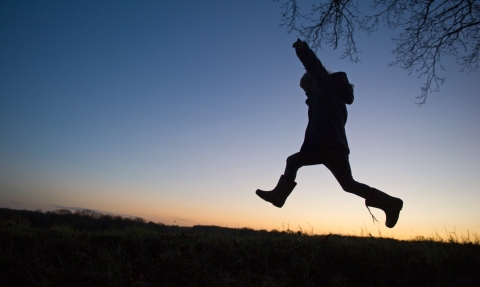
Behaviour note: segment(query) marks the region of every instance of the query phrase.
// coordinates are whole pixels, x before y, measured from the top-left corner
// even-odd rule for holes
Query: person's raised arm
[[[318,86],[323,86],[328,79],[329,74],[324,67],[321,62],[310,48],[306,42],[299,39],[291,46],[296,49],[295,50],[298,57],[304,66],[306,70],[311,76],[317,85]]]

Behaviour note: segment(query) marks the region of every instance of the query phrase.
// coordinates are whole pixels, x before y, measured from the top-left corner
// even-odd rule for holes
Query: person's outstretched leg
[[[327,155],[325,165],[333,174],[342,187],[344,191],[352,193],[365,199],[365,203],[367,207],[373,207],[381,209],[386,213],[386,220],[385,225],[390,228],[393,228],[396,224],[398,220],[400,212],[403,206],[403,202],[401,199],[393,197],[379,190],[354,180],[352,174],[348,158],[348,154],[336,153],[334,152]]]

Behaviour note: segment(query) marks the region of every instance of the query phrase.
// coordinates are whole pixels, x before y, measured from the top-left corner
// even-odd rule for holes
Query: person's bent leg
[[[305,165],[309,165],[308,161],[311,156],[306,153],[298,152],[288,157],[286,161],[286,166],[284,174],[280,178],[276,186],[273,190],[269,191],[265,191],[258,189],[256,192],[257,195],[266,201],[271,203],[275,206],[281,208],[284,204],[286,200],[296,186],[295,180],[297,172],[299,168]]]
[[[275,188],[270,191],[266,191],[258,189],[256,190],[256,194],[261,198],[266,201],[271,203],[276,207],[280,208],[284,205],[286,200],[295,187],[297,183],[284,175],[281,176]]]
[[[296,177],[298,170],[303,166],[307,164],[307,155],[303,153],[299,152],[288,157],[286,161],[286,165],[284,173],[284,176],[294,181]]]

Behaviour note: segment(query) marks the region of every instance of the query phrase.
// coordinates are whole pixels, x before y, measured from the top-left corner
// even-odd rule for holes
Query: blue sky
[[[256,197],[255,189],[273,189],[284,169],[286,157],[300,149],[307,121],[305,96],[297,83],[304,71],[291,46],[298,36],[279,27],[281,16],[280,3],[269,1],[2,1],[0,7],[0,207],[27,209],[83,208],[141,217],[157,222],[184,225],[204,224],[261,229],[301,228],[318,233],[358,234],[362,228],[377,234],[399,238],[445,234],[445,229],[459,233],[480,232],[479,190],[480,134],[479,72],[460,73],[454,59],[444,58],[446,82],[438,93],[431,94],[423,107],[414,105],[423,81],[401,69],[387,66],[393,59],[391,38],[396,32],[382,30],[371,36],[357,34],[362,63],[354,64],[338,59],[342,51],[326,47],[316,53],[330,71],[346,71],[355,88],[355,102],[350,107],[346,129],[351,151],[350,161],[355,179],[403,199],[404,207],[398,225],[391,230],[384,227],[384,216],[380,210],[372,210],[382,224],[374,224],[361,199],[343,191],[324,166],[305,167],[299,171],[296,188],[283,208],[278,209]]]

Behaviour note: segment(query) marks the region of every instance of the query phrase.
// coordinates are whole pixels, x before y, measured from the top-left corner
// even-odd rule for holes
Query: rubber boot
[[[393,197],[379,190],[372,188],[371,194],[366,198],[365,203],[367,207],[373,207],[378,208],[384,211],[386,215],[386,220],[385,225],[389,228],[393,228],[396,224],[398,220],[400,212],[403,206],[403,202],[400,198]],[[372,217],[376,220],[373,216]]]
[[[264,191],[257,188],[256,194],[263,199],[271,203],[276,207],[281,208],[284,204],[287,198],[293,190],[297,183],[291,179],[283,175],[282,175],[279,180],[276,187],[270,191]]]

